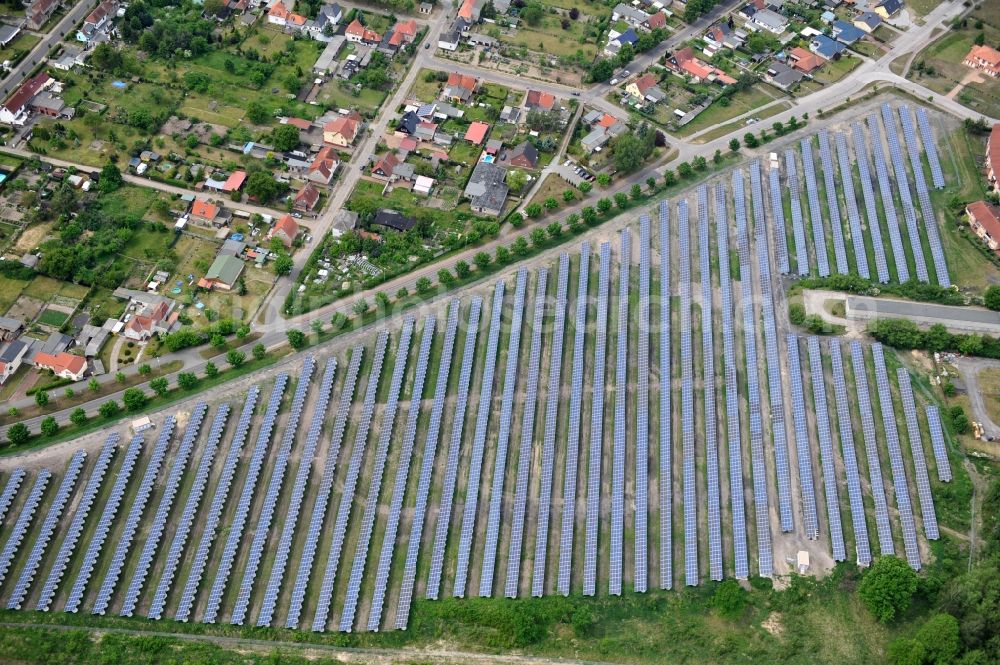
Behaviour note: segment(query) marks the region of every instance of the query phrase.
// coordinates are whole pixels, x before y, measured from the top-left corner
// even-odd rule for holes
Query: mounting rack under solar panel
[[[633,587],[636,592],[645,592],[648,587],[648,499],[649,395],[650,307],[650,218],[645,214],[641,214],[640,219],[639,307],[636,409],[635,483],[634,564]]]
[[[903,406],[918,492],[925,535],[929,540],[935,540],[939,538],[939,531],[924,451],[921,432],[909,373],[904,367],[898,367],[897,373],[900,395]]]
[[[456,401],[446,464],[445,476],[441,492],[432,555],[426,588],[426,599],[437,599],[439,594],[444,557],[453,506],[462,436],[465,424],[465,414],[467,409],[470,383],[482,304],[482,299],[477,296],[472,300],[467,327]]]
[[[394,625],[395,629],[406,630],[416,577],[417,564],[429,497],[433,471],[435,463],[445,400],[447,392],[457,333],[460,304],[459,299],[453,299],[449,307],[448,320],[438,371],[430,420],[425,438],[421,463],[421,471],[417,488],[416,503],[413,514]],[[459,402],[463,401],[459,395]]]
[[[903,214],[914,259],[917,279],[922,282],[929,283],[929,277],[918,230],[915,210],[910,191],[907,173],[898,138],[898,133],[891,107],[887,104],[883,104],[881,108],[881,115],[890,151],[890,155],[895,177],[895,189],[899,194],[903,209]],[[869,122],[879,122],[873,115]]]
[[[780,173],[778,168],[770,168],[768,172],[769,180],[769,191],[771,202],[771,223],[776,249],[776,259],[779,273],[787,276],[790,272],[787,237],[780,181]]]
[[[672,537],[673,522],[672,517],[672,408],[671,391],[672,387],[670,306],[671,290],[670,244],[671,231],[670,226],[669,203],[664,200],[659,203],[659,236],[660,326],[659,345],[660,357],[659,444],[660,449],[659,464],[660,555],[660,589],[671,589],[673,584]]]
[[[43,468],[39,472],[26,500],[21,509],[4,546],[0,553],[0,583],[1,585],[14,562],[14,558],[19,550],[41,501],[45,490],[51,477],[51,471]]]
[[[501,509],[507,464],[513,408],[520,361],[520,343],[527,286],[527,268],[520,268],[517,274],[517,282],[513,306],[511,329],[508,346],[507,360],[501,404],[499,428],[488,509],[487,526],[480,577],[479,597],[492,597],[500,527]]]
[[[861,224],[857,198],[850,163],[846,139],[843,134],[835,133],[834,140],[840,179],[840,185],[844,195],[847,215],[856,266],[859,274],[866,279],[871,279],[871,276]],[[836,185],[827,183],[828,192],[832,189],[835,197]],[[830,183],[834,182],[831,170]],[[884,276],[888,279],[887,270]]]
[[[861,185],[866,214],[867,228],[871,236],[876,266],[876,271],[879,283],[888,283],[890,279],[886,253],[877,212],[877,206],[872,183],[873,178],[871,173],[865,134],[861,123],[855,121],[852,125],[852,136],[856,160],[859,170],[859,181]],[[843,187],[853,186],[852,179],[842,170]]]
[[[834,168],[828,132],[824,129],[818,133],[819,148],[824,180],[826,198],[832,233],[836,266],[838,274],[849,274],[849,266],[843,233],[842,222],[834,178]]]
[[[874,157],[875,169],[881,197],[882,204],[899,282],[903,283],[910,279],[910,275],[906,260],[897,216],[894,202],[892,184],[890,180],[882,146],[881,135],[878,124],[878,118],[876,114],[870,114],[867,120],[867,124],[871,137],[872,152]]]
[[[926,405],[925,409],[932,445],[939,480],[943,482],[950,482],[952,479],[952,475],[944,438],[944,434],[938,409],[936,405]]]
[[[619,264],[618,324],[616,346],[615,389],[612,462],[611,497],[612,501],[609,561],[609,595],[621,595],[623,560],[625,452],[627,385],[629,285],[631,254],[631,232],[626,227],[620,234],[621,252]]]
[[[805,276],[809,274],[809,260],[804,223],[800,200],[798,177],[794,151],[788,148],[785,152],[786,174],[787,184],[790,195],[790,207],[793,229],[793,237],[795,248],[798,276]]]
[[[26,474],[25,469],[17,466],[8,478],[8,480],[0,497],[0,523],[1,525],[15,497]]]
[[[589,596],[596,594],[597,557],[603,438],[604,407],[608,309],[610,277],[610,243],[601,243],[597,309],[596,336],[593,374],[590,443],[588,466],[588,484],[586,510],[583,594]]]
[[[807,339],[807,347],[812,385],[824,486],[833,557],[835,561],[843,561],[847,558],[840,512],[840,507],[831,428],[820,342],[818,338],[814,336]]]
[[[734,307],[729,269],[720,269],[720,307],[722,315],[723,360],[726,406],[726,423],[729,458],[729,474],[732,526],[732,537],[735,563],[734,572],[738,579],[749,578],[746,514],[743,481],[743,467],[739,413],[740,409],[735,350],[735,330],[733,318]],[[717,254],[727,267],[730,260],[729,229],[725,185],[720,181],[715,188],[715,207]]]
[[[923,145],[931,171],[933,186],[937,189],[941,189],[945,186],[945,182],[933,134],[925,108],[918,106],[915,111]]]
[[[687,201],[682,200],[678,206],[678,232],[680,313],[681,401],[682,467],[682,484],[684,517],[685,583],[688,587],[697,585],[699,576],[698,559],[697,504],[693,384],[694,378],[691,309],[691,254],[689,212]]]
[[[818,265],[818,273],[820,277],[827,277],[831,273],[826,244],[826,232],[820,207],[811,142],[809,138],[804,138],[800,140],[800,145],[807,196],[809,205],[810,223],[813,236],[813,243]]]
[[[542,446],[542,465],[539,495],[534,556],[532,571],[531,596],[540,597],[544,594],[553,482],[556,432],[559,406],[561,398],[562,363],[567,307],[569,268],[569,255],[564,253],[560,255],[549,370],[546,400],[544,430]]]
[[[807,538],[815,540],[819,538],[819,531],[815,489],[811,463],[812,455],[809,437],[798,338],[793,334],[789,334],[786,339],[788,357],[793,419],[795,433],[799,476],[805,533]]]

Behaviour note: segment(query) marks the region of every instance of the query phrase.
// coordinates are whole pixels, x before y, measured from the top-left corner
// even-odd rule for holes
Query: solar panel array
[[[573,538],[575,519],[576,492],[581,432],[581,407],[583,399],[584,361],[589,278],[590,244],[586,242],[581,244],[574,330],[574,339],[568,424],[567,431],[562,517],[558,566],[557,591],[564,596],[570,593],[570,580],[573,551]]]
[[[650,218],[643,213],[640,217],[639,262],[639,309],[636,408],[636,429],[634,559],[633,587],[636,592],[646,592],[648,585],[648,499],[649,395],[650,307]]]
[[[811,461],[812,456],[807,421],[798,338],[793,334],[789,334],[786,339],[788,356],[794,430],[796,439],[796,446],[804,525],[806,538],[818,539],[819,531],[815,490]]]
[[[937,224],[937,220],[931,200],[925,177],[921,160],[918,141],[908,107],[904,103],[898,110],[903,129],[904,140],[908,153],[916,191],[927,236],[938,284],[944,287],[951,287],[951,282]],[[891,109],[888,114],[891,118]]]
[[[257,626],[267,626],[271,624],[281,587],[283,583],[302,505],[319,441],[319,437],[331,395],[337,366],[336,358],[330,358],[325,366],[305,442],[300,457],[300,461],[293,484],[292,493],[287,502],[283,524],[264,596],[257,620]],[[299,385],[309,383],[304,375]]]
[[[897,272],[898,281],[902,283],[908,281],[910,277],[902,242],[893,196],[892,183],[889,176],[882,145],[877,115],[871,114],[867,120],[875,166],[875,170],[880,191],[882,204]]]
[[[603,433],[604,411],[604,390],[594,389],[592,393],[590,444],[588,463],[588,484],[585,527],[585,543],[583,593],[589,596],[596,594],[597,560]],[[600,266],[599,271],[593,383],[594,388],[605,386],[608,308],[610,275],[610,244],[605,242],[600,246]]]
[[[177,450],[161,496],[159,504],[148,532],[120,611],[120,616],[132,616],[139,599],[139,595],[155,556],[161,539],[167,526],[167,520],[181,482],[204,416],[207,411],[207,404],[199,401],[192,410],[180,445]]]
[[[7,609],[20,609],[25,597],[45,554],[46,549],[56,529],[83,467],[86,457],[86,452],[78,449],[71,458],[61,482],[19,576],[7,602]]]
[[[876,513],[875,515],[881,555],[890,555],[895,553],[888,513],[887,503],[878,451],[873,411],[862,347],[858,341],[851,341],[851,353],[855,384],[862,421],[862,428],[869,469],[871,491]]]
[[[692,250],[690,240],[689,210],[687,202],[683,200],[678,204],[678,231],[680,318],[681,399],[682,473],[683,507],[684,513],[685,581],[686,586],[698,585],[698,562],[697,503],[694,414],[694,388],[693,349],[691,311],[692,298],[691,291],[691,256]]]
[[[10,475],[2,493],[0,496],[0,523],[1,525],[15,497],[26,474],[25,468],[17,467]]]
[[[300,618],[320,539],[324,532],[324,521],[333,490],[334,478],[346,426],[364,353],[364,347],[359,345],[352,349],[347,374],[341,392],[331,434],[323,473],[310,518],[305,541],[300,557],[285,623],[286,628],[295,628],[299,626]]]
[[[845,561],[846,553],[840,511],[840,502],[837,483],[832,435],[820,342],[817,337],[808,337],[807,347],[813,392],[821,461],[833,557],[835,561]]]
[[[381,489],[381,485],[398,408],[398,402],[406,369],[411,339],[414,327],[414,318],[409,316],[404,319],[383,417],[361,524],[361,530],[356,546],[339,626],[340,632],[352,632],[357,604],[368,555]]]
[[[116,516],[118,508],[124,496],[125,489],[130,479],[143,444],[143,438],[140,433],[132,438],[121,465],[117,471],[117,477],[103,509],[84,556],[75,581],[71,589],[63,610],[74,614],[78,611],[83,600],[83,596]]]
[[[917,106],[915,112],[923,144],[930,168],[932,176],[932,181],[933,185],[936,189],[940,189],[945,186],[945,182],[932,130],[930,126],[926,111],[923,107]]]
[[[35,513],[38,508],[52,473],[47,469],[43,468],[39,472],[28,496],[20,511],[7,540],[3,548],[0,552],[0,584],[2,584],[27,533]]]
[[[919,570],[921,564],[915,524],[899,439],[891,389],[881,344],[875,343],[872,347],[876,378],[876,383],[889,456],[897,507],[902,528],[906,558],[912,568]]]
[[[740,409],[735,351],[735,331],[733,319],[734,308],[729,270],[720,268],[720,307],[722,315],[723,367],[725,387],[727,440],[729,455],[729,474],[732,524],[732,536],[735,564],[734,571],[736,578],[745,579],[749,576],[746,515],[743,482],[743,469],[739,413]],[[717,255],[727,268],[730,260],[729,231],[725,186],[720,181],[715,188],[715,207]]]
[[[333,592],[357,484],[364,457],[388,341],[388,332],[384,330],[378,333],[372,365],[370,369],[360,417],[335,521],[331,543],[324,569],[318,601],[311,628],[313,632],[324,632],[326,628],[333,597]]]
[[[799,195],[799,185],[794,151],[789,149],[785,151],[786,173],[788,187],[790,194],[790,206],[793,229],[793,236],[796,255],[797,271],[799,276],[805,276],[809,274],[809,259],[803,217]]]
[[[629,279],[631,256],[631,232],[626,227],[620,234],[621,252],[619,264],[618,325],[617,330],[614,415],[611,492],[611,524],[609,562],[609,595],[620,595],[622,584],[624,525],[624,498],[626,443],[626,409],[628,386],[626,373],[628,365],[628,337]]]
[[[896,180],[895,184],[903,207],[903,213],[911,248],[914,258],[917,279],[922,282],[929,282],[929,277],[921,243],[914,205],[910,191],[905,164],[899,142],[897,129],[891,107],[887,104],[883,104],[881,108],[883,122]],[[877,124],[877,118],[873,113],[868,122]]]
[[[75,512],[51,567],[34,609],[41,611],[48,611],[58,585],[67,567],[82,533],[87,518],[95,500],[116,449],[120,436],[116,433],[111,433],[107,437],[88,480],[83,493],[78,502]],[[23,468],[19,475],[23,477]]]
[[[435,316],[430,315],[425,318],[410,401],[410,406],[407,417],[388,516],[376,572],[375,588],[369,612],[367,628],[371,631],[380,630],[382,612],[402,509],[413,450],[431,349],[437,320]],[[457,310],[453,302],[454,318],[449,320],[449,325],[452,320],[457,324]]]
[[[750,177],[760,285],[764,337],[768,377],[772,427],[778,488],[780,521],[782,530],[786,532],[793,530],[793,522],[785,413],[782,386],[782,379],[779,356],[780,352],[775,317],[769,253],[765,232],[765,220],[759,159],[750,162]],[[754,330],[755,326],[746,329]]]
[[[240,545],[243,539],[243,534],[260,473],[274,426],[283,393],[289,378],[287,374],[281,373],[276,377],[257,437],[252,454],[247,466],[247,472],[239,499],[234,511],[228,534],[202,619],[203,623],[214,623],[218,617],[226,585]]]
[[[425,439],[415,505],[412,521],[394,625],[396,629],[403,629],[407,627],[410,606],[416,578],[417,564],[424,525],[442,418],[445,404],[458,325],[460,302],[455,298],[449,306],[448,321],[438,371],[430,420]],[[475,335],[475,328],[478,324],[478,299],[473,299],[473,307],[477,313],[476,324],[470,327],[469,333]],[[458,401],[463,402],[464,398],[459,394]]]
[[[721,507],[718,452],[718,427],[716,399],[715,359],[713,315],[713,291],[711,269],[710,237],[708,207],[708,188],[704,185],[698,188],[699,218],[699,244],[701,295],[703,382],[705,429],[706,468],[708,496],[709,575],[711,580],[721,580],[723,576],[721,519]]]
[[[759,379],[756,334],[757,320],[753,305],[752,274],[743,171],[737,168],[732,174],[732,184],[734,200],[734,215],[736,220],[743,309],[743,335],[746,364],[752,477],[754,486],[754,498],[756,529],[758,545],[758,566],[760,577],[770,577],[773,573],[773,557],[768,509],[767,478],[764,453],[763,426],[761,408],[761,387]]]
[[[780,171],[776,168],[771,168],[768,172],[770,186],[772,230],[775,242],[777,266],[780,274],[787,276],[790,272],[786,227],[780,184]]]
[[[162,617],[169,592],[199,507],[228,417],[230,410],[229,404],[222,404],[217,409],[194,480],[188,492],[187,500],[176,528],[156,591],[147,614],[148,618],[157,619]]]
[[[445,477],[440,498],[432,557],[426,590],[426,596],[429,600],[438,598],[448,532],[450,523],[458,470],[458,464],[466,413],[482,303],[482,299],[478,297],[472,299],[461,366],[452,430],[447,459]],[[497,284],[501,293],[494,295],[502,301],[502,281]]]
[[[262,558],[284,479],[293,444],[296,436],[311,379],[315,369],[315,360],[309,354],[305,359],[298,381],[281,441],[259,513],[257,524],[254,530],[243,576],[238,590],[235,604],[230,619],[231,625],[243,625],[249,608],[250,598]],[[265,605],[269,599],[265,594]]]
[[[926,405],[925,412],[927,418],[938,477],[941,482],[951,482],[952,476],[949,459],[947,453],[939,411],[936,405]]]
[[[838,274],[848,274],[849,266],[843,234],[842,223],[834,178],[834,167],[829,136],[826,130],[821,130],[818,135],[820,156],[823,172],[826,198],[832,233],[836,266]]]
[[[528,383],[523,406],[522,427],[518,460],[513,510],[513,520],[510,532],[504,597],[513,598],[517,596],[520,578],[520,564],[524,533],[524,525],[527,506],[529,474],[531,465],[535,415],[540,371],[543,317],[545,312],[548,271],[541,267],[538,272],[538,282],[536,287],[534,316],[531,331],[531,342],[528,366]]]
[[[846,139],[843,134],[838,133],[834,135],[840,179],[840,185],[844,195],[847,215],[857,271],[864,279],[871,279],[871,275],[861,223],[853,176],[850,163]],[[884,282],[889,280],[883,256],[882,263],[879,267],[879,281]],[[836,186],[832,184],[832,165],[830,179],[827,184],[828,193],[833,190],[835,199]],[[828,169],[824,164],[824,173]]]
[[[660,267],[659,273],[660,289],[659,295],[660,321],[659,343],[660,359],[659,441],[660,447],[659,466],[660,554],[660,589],[671,589],[673,584],[672,545],[672,417],[671,381],[672,377],[671,360],[671,307],[670,226],[669,205],[667,201],[661,201],[658,206]]]
[[[479,488],[490,412],[492,408],[492,402],[494,378],[501,326],[502,309],[505,287],[504,281],[500,280],[495,287],[483,377],[480,390],[477,417],[467,483],[466,498],[462,520],[456,573],[453,588],[453,596],[464,597],[466,585],[474,527],[478,506]]]
[[[562,364],[568,292],[569,264],[569,255],[564,253],[560,255],[557,291],[555,304],[553,329],[545,412],[545,418],[542,451],[542,463],[538,507],[534,559],[532,571],[532,597],[539,597],[543,596],[546,570],[555,452],[555,442],[559,405],[561,398]]]
[[[496,446],[486,532],[486,540],[483,550],[483,562],[481,567],[479,593],[479,597],[492,597],[494,576],[499,537],[502,502],[516,385],[520,360],[520,342],[527,286],[527,268],[518,269],[512,315],[511,332],[508,343],[507,360],[501,404],[499,428]]]
[[[855,449],[851,415],[851,406],[848,400],[843,360],[839,340],[830,340],[829,347],[834,387],[834,394],[838,416],[838,430],[840,435],[842,456],[845,469],[857,560],[860,565],[868,566],[872,559],[865,514],[859,469]]]
[[[94,615],[103,615],[109,606],[112,594],[126,562],[126,558],[139,527],[144,512],[167,451],[176,421],[173,416],[168,416],[161,430],[146,467],[138,489],[135,495],[121,535],[91,611]]]
[[[871,173],[865,134],[861,123],[855,121],[852,125],[852,135],[856,159],[859,170],[861,188],[866,212],[867,228],[871,237],[876,266],[876,272],[880,283],[888,283],[890,279],[887,260],[872,182],[873,178]],[[845,191],[853,182],[842,173],[842,184]]]
[[[820,207],[811,142],[809,138],[802,138],[800,144],[809,210],[814,248],[817,260],[819,276],[824,277],[829,276],[831,272],[826,245],[826,232]]]
[[[900,396],[902,401],[909,439],[921,512],[925,535],[928,539],[935,540],[939,538],[939,531],[933,499],[930,486],[930,482],[912,387],[909,374],[905,368],[898,367],[897,374]]]
[[[208,562],[210,552],[229,494],[236,470],[251,423],[259,393],[258,386],[251,386],[247,393],[237,426],[224,462],[223,468],[218,479],[208,513],[204,520],[204,527],[191,566],[179,604],[174,616],[176,620],[186,622],[190,617],[199,585]]]

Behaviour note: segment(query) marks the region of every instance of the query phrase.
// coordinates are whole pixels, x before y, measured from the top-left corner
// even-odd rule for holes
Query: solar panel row
[[[813,236],[813,243],[818,265],[818,272],[821,277],[827,277],[831,273],[826,244],[826,231],[820,207],[811,142],[809,138],[802,138],[800,144],[809,210],[811,227]]]
[[[925,409],[932,445],[939,480],[943,482],[951,482],[952,476],[939,412],[936,405],[926,405]]]
[[[933,185],[936,189],[940,189],[945,186],[945,182],[933,134],[926,111],[923,107],[918,106],[915,111],[925,153],[927,157],[931,172]]]
[[[609,560],[609,595],[620,595],[622,587],[624,524],[624,498],[626,443],[626,409],[628,386],[627,379],[628,353],[629,280],[631,256],[631,232],[626,227],[620,234],[621,250],[619,266],[618,322],[616,348],[614,422],[612,458],[611,507],[611,526]]]
[[[846,139],[843,134],[837,133],[834,136],[840,179],[840,188],[844,196],[856,267],[859,275],[866,279],[872,279],[863,234],[853,176],[850,163]],[[832,190],[836,198],[836,186],[833,182],[832,165],[830,171],[830,177],[827,184],[828,195]],[[883,256],[881,269],[885,269]],[[886,282],[888,279],[887,270],[884,275]],[[828,169],[824,164],[824,173]],[[878,279],[882,281],[882,272]]]
[[[808,430],[798,338],[793,334],[789,334],[786,339],[789,367],[789,375],[792,400],[792,409],[796,446],[804,525],[806,538],[817,539],[819,535],[818,519],[811,460],[812,456]]]
[[[797,271],[799,276],[805,276],[809,274],[809,259],[803,217],[800,200],[798,177],[794,151],[788,148],[785,152],[786,174],[787,182],[790,195],[790,208],[792,219],[794,243],[795,247]]]
[[[909,439],[912,459],[914,467],[921,512],[925,535],[928,539],[935,540],[939,538],[939,531],[924,451],[921,432],[909,373],[904,367],[898,367],[897,374],[900,396],[902,401]]]
[[[818,136],[821,162],[823,171],[826,198],[832,233],[836,265],[838,274],[849,274],[849,264],[844,240],[841,216],[834,178],[834,168],[828,132],[824,129],[820,131]]]
[[[930,282],[922,247],[905,165],[898,138],[898,134],[891,107],[887,104],[883,104],[881,110],[884,127],[894,171],[896,190],[899,194],[903,209],[903,214],[910,242],[911,251],[914,258],[917,279],[922,282]],[[876,124],[878,120],[873,114],[869,121]]]
[[[687,202],[683,200],[678,205],[678,230],[680,317],[681,399],[682,473],[683,508],[684,514],[685,582],[686,586],[697,586],[699,577],[698,560],[697,505],[693,384],[694,380],[691,308],[691,256],[689,210]]]
[[[825,378],[820,342],[817,337],[808,337],[807,347],[812,385],[824,486],[826,499],[828,524],[830,531],[833,556],[835,561],[845,561],[846,554],[841,517],[834,456],[832,434],[827,397]]]
[[[42,468],[36,476],[35,481],[21,509],[5,544],[0,553],[0,584],[2,584],[27,533],[35,513],[38,508],[52,474],[48,469]]]
[[[635,484],[634,560],[633,588],[637,592],[645,592],[648,587],[648,515],[649,395],[650,307],[650,217],[643,213],[640,217],[639,260],[639,307],[636,409]]]
[[[659,278],[660,286],[659,297],[660,319],[659,348],[660,358],[659,376],[660,380],[659,419],[659,501],[660,523],[660,589],[671,589],[673,582],[672,549],[672,457],[671,342],[671,295],[670,226],[669,203],[664,200],[659,203],[658,211],[659,221]]]
[[[777,266],[780,274],[787,276],[790,272],[786,227],[780,182],[780,172],[778,168],[771,168],[768,172],[770,186],[772,231],[775,240]]]
[[[875,171],[880,191],[882,204],[899,282],[905,282],[911,279],[903,247],[893,196],[892,184],[890,180],[882,146],[881,133],[879,129],[877,115],[871,114],[867,120],[875,166]]]
[[[871,236],[876,266],[876,272],[880,283],[888,283],[890,279],[887,260],[873,187],[873,179],[871,173],[865,134],[861,123],[855,121],[852,125],[852,135],[856,160],[859,170],[859,181],[861,185],[866,214],[867,228]],[[853,180],[842,172],[842,186],[846,192],[849,185],[853,187]]]
[[[8,478],[8,480],[0,497],[0,523],[1,525],[25,476],[26,472],[24,468],[16,467]]]

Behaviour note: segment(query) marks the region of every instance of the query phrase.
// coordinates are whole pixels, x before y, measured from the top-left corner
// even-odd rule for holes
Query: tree
[[[226,353],[226,361],[234,368],[239,367],[246,361],[246,354],[238,349],[233,349]]]
[[[717,149],[714,154],[713,157],[713,163],[718,164],[722,163],[722,155],[721,150]]]
[[[907,610],[918,585],[917,575],[907,563],[898,557],[889,555],[877,558],[870,569],[866,572],[858,588],[858,594],[873,615],[883,623],[888,623]]]
[[[529,2],[520,10],[520,18],[530,26],[538,26],[542,19],[544,12],[545,11],[541,5],[536,2]]]
[[[712,598],[712,603],[719,613],[724,616],[730,618],[738,617],[742,613],[748,602],[749,598],[749,593],[735,580],[729,579],[722,582],[718,585]]]
[[[932,616],[919,630],[916,635],[916,640],[924,646],[926,661],[935,665],[947,665],[956,661],[962,649],[959,621],[953,616],[945,613],[939,613]]]
[[[347,321],[347,316],[341,312],[335,312],[331,319],[331,325],[334,330],[341,330],[346,325]],[[256,352],[255,355],[256,358]]]
[[[677,169],[678,175],[682,178],[686,179],[692,177],[694,173],[694,171],[690,163],[686,162],[683,162],[678,165]]]
[[[503,246],[498,246],[495,253],[495,259],[497,264],[500,265],[506,264],[510,259],[510,251],[507,247]]]
[[[133,387],[125,390],[122,395],[123,404],[128,411],[135,412],[142,410],[146,405],[147,401],[147,397],[144,391],[139,388]]]
[[[554,240],[561,236],[563,231],[562,225],[558,221],[554,221],[546,227],[546,231],[550,238]]]
[[[646,180],[647,189],[651,192],[655,190],[657,186],[656,180],[653,176],[649,176]]]
[[[524,171],[518,170],[513,170],[507,175],[506,182],[511,191],[517,193],[521,191],[527,182],[527,175]]]
[[[587,181],[582,181],[577,187],[581,192],[585,194],[589,193],[592,189],[592,184]]]
[[[256,360],[262,360],[266,355],[266,347],[262,343],[258,343],[253,346],[251,351],[253,356]]]
[[[218,375],[219,371],[218,367],[215,363],[210,361],[206,363],[204,370],[207,378],[213,378]]]
[[[49,397],[47,391],[40,390],[35,393],[35,401],[38,406],[44,408],[49,402]]]
[[[354,312],[359,315],[363,315],[369,310],[370,306],[366,299],[362,298],[355,303],[353,307]]]
[[[547,236],[545,230],[541,228],[535,228],[530,235],[532,245],[536,247],[541,247],[545,244],[547,240]]]
[[[729,147],[732,152],[738,152],[740,148],[740,143],[738,139],[734,138],[729,141]]]
[[[284,152],[295,149],[299,145],[300,141],[299,129],[295,126],[290,124],[284,124],[277,127],[272,131],[271,138],[271,142],[275,150]]]
[[[464,280],[469,276],[471,272],[471,268],[469,264],[463,260],[459,260],[455,265],[454,269],[456,274],[459,278]]]
[[[138,367],[137,372],[142,376],[147,376],[151,373],[152,369],[150,365],[144,363]]]
[[[615,204],[618,208],[623,210],[627,208],[629,203],[628,197],[625,193],[621,192],[616,192],[613,197]]]
[[[693,168],[697,171],[704,171],[707,167],[707,159],[703,156],[697,156],[692,160],[692,164]]]
[[[984,303],[987,308],[994,311],[1000,311],[1000,285],[991,285],[986,290],[984,296]]]
[[[286,334],[289,344],[294,350],[299,350],[305,347],[308,341],[305,333],[298,329],[289,329]]]
[[[184,390],[190,390],[197,386],[198,382],[197,376],[193,373],[187,372],[183,372],[177,375],[177,382],[179,387]]]
[[[952,335],[943,324],[933,324],[927,331],[924,336],[924,344],[928,351],[935,352],[940,352],[950,348],[953,342]]]
[[[121,383],[125,382],[126,378],[126,377],[123,371],[119,371],[115,373],[115,378],[117,382]]]
[[[547,210],[553,210],[558,208],[559,204],[558,200],[554,197],[547,197],[543,203],[543,207]],[[568,191],[572,196],[572,192],[570,190],[566,190]]]
[[[490,255],[482,250],[474,255],[473,260],[477,267],[478,271],[484,271],[488,268],[491,261]]]
[[[168,380],[164,377],[159,377],[150,381],[150,387],[158,396],[165,396],[169,391]]]
[[[260,102],[252,101],[247,105],[246,114],[247,118],[253,123],[259,125],[264,124],[270,121],[272,117],[268,111]]]
[[[87,422],[88,418],[85,411],[82,407],[78,407],[73,410],[69,416],[71,423],[77,426],[81,426]]]
[[[519,236],[514,242],[511,247],[512,251],[516,256],[521,257],[526,256],[530,250],[527,240],[523,236]]]
[[[673,170],[667,169],[664,173],[664,180],[665,186],[669,187],[675,185],[677,182],[677,176]]]
[[[597,183],[602,187],[608,187],[611,183],[611,176],[606,173],[599,173],[596,178]]]
[[[641,187],[637,182],[631,186],[630,191],[630,196],[634,199],[639,200],[642,196],[642,192]]]
[[[597,204],[597,208],[599,212],[603,213],[607,213],[612,207],[612,201],[605,197],[598,200]]]
[[[755,135],[749,132],[744,135],[744,144],[749,148],[755,148],[759,146],[759,141]]]
[[[526,215],[531,218],[536,218],[540,216],[542,212],[542,206],[537,203],[532,203],[527,205],[524,210]]]
[[[375,296],[376,307],[383,310],[387,309],[389,305],[390,300],[388,295],[384,292],[380,291]],[[322,322],[317,320],[321,326]]]
[[[108,162],[101,170],[98,186],[99,191],[106,194],[117,190],[124,184],[124,180],[120,171],[114,163]]]
[[[50,437],[56,434],[59,430],[59,426],[54,416],[49,416],[41,421],[40,428],[42,435]]]
[[[101,404],[99,408],[99,415],[106,419],[112,418],[118,414],[121,408],[119,404],[112,399]]]
[[[95,378],[91,378],[88,382],[88,387],[92,392],[96,392],[100,390],[100,385],[99,381]]]
[[[418,278],[415,284],[415,288],[417,293],[422,295],[430,291],[432,284],[431,280],[425,276]]]
[[[607,81],[611,78],[614,72],[615,66],[614,62],[608,59],[599,59],[591,66],[589,74],[590,81],[595,83]]]
[[[16,423],[8,428],[7,433],[7,438],[12,446],[17,446],[22,445],[27,442],[30,437],[30,433],[26,425],[22,423]]]
[[[597,223],[598,219],[598,215],[596,210],[591,206],[585,206],[581,212],[581,216],[584,222],[589,225],[593,225]]]
[[[455,277],[453,273],[445,268],[443,268],[438,271],[437,276],[439,283],[447,287],[452,286],[455,282]]]
[[[612,146],[615,167],[619,172],[628,173],[636,170],[642,165],[652,152],[654,146],[652,141],[640,136],[636,133],[623,133],[613,141]]]
[[[267,203],[281,193],[285,189],[285,185],[278,182],[267,171],[256,171],[249,176],[246,183],[245,190],[247,194],[262,203]]]
[[[564,202],[568,203],[572,203],[576,198],[575,192],[571,189],[565,189],[562,196]]]
[[[283,276],[287,275],[292,271],[294,264],[292,257],[285,252],[281,252],[274,261],[273,266],[273,271],[276,276]]]

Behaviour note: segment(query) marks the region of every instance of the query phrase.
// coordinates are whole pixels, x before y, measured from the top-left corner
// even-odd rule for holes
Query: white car
[[[618,84],[619,83],[619,79],[617,78],[612,78],[610,81],[610,85],[612,85],[613,86]]]

